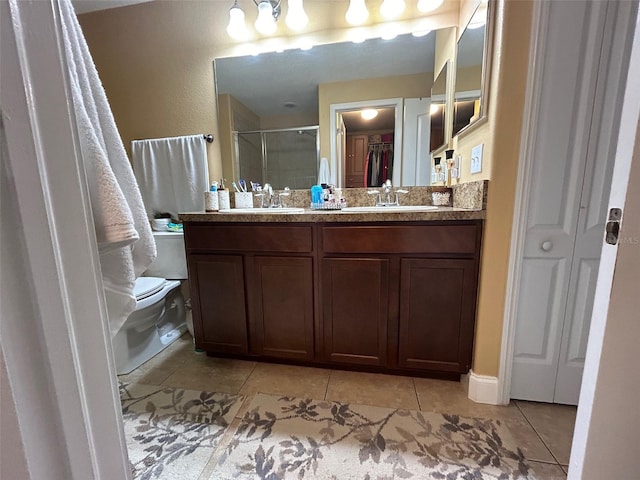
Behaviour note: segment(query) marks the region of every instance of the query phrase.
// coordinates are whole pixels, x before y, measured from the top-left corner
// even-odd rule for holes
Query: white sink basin
[[[439,208],[436,206],[420,206],[403,205],[399,206],[374,206],[352,207],[347,207],[342,209],[341,211],[347,213],[369,213],[373,212],[377,213],[388,212],[418,212],[434,210]]]
[[[299,213],[304,213],[304,208],[282,207],[284,208],[236,208],[225,210],[220,210],[219,213],[242,214],[276,214]]]

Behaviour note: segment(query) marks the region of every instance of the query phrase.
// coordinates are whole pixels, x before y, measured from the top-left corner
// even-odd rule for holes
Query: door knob
[[[551,241],[545,241],[541,244],[540,249],[546,252],[550,251],[552,249],[553,245]]]

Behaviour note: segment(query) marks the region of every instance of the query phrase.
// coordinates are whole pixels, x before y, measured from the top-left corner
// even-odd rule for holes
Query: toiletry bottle
[[[311,187],[311,208],[322,208],[323,200],[323,190],[321,185],[315,185]]]

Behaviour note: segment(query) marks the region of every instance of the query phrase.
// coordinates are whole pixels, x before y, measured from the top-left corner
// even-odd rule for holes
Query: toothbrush
[[[246,184],[245,180],[241,179],[239,180],[240,188],[241,188],[243,192],[247,192]]]
[[[232,182],[232,187],[234,188],[236,192],[240,193],[241,191],[238,187],[235,181]]]

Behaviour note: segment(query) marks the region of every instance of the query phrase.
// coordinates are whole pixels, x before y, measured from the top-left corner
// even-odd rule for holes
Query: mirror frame
[[[490,71],[492,67],[492,58],[494,34],[494,30],[495,0],[489,0],[487,6],[487,15],[485,27],[485,38],[483,52],[483,56],[481,86],[480,90],[481,94],[481,100],[479,118],[475,121],[467,125],[451,137],[453,138],[460,138],[484,124],[488,121],[491,76]],[[466,30],[470,19],[456,42],[455,59],[456,68],[453,72],[453,109],[455,106],[455,85],[457,73],[457,65],[458,47],[460,39]],[[452,132],[454,119],[452,119]],[[480,5],[479,4],[474,13]]]
[[[403,98],[392,98],[334,104],[330,104],[330,124],[329,128],[330,136],[330,149],[331,161],[330,170],[335,173],[334,178],[337,186],[344,188],[345,164],[343,163],[339,170],[337,166],[339,162],[337,158],[337,135],[338,131],[337,118],[338,113],[349,111],[360,110],[364,108],[376,108],[391,107],[395,108],[394,149],[394,164],[392,176],[394,184],[401,185],[401,183],[396,183],[397,179],[401,179],[401,161],[395,161],[398,159],[402,160],[403,113],[403,107],[404,103]]]

